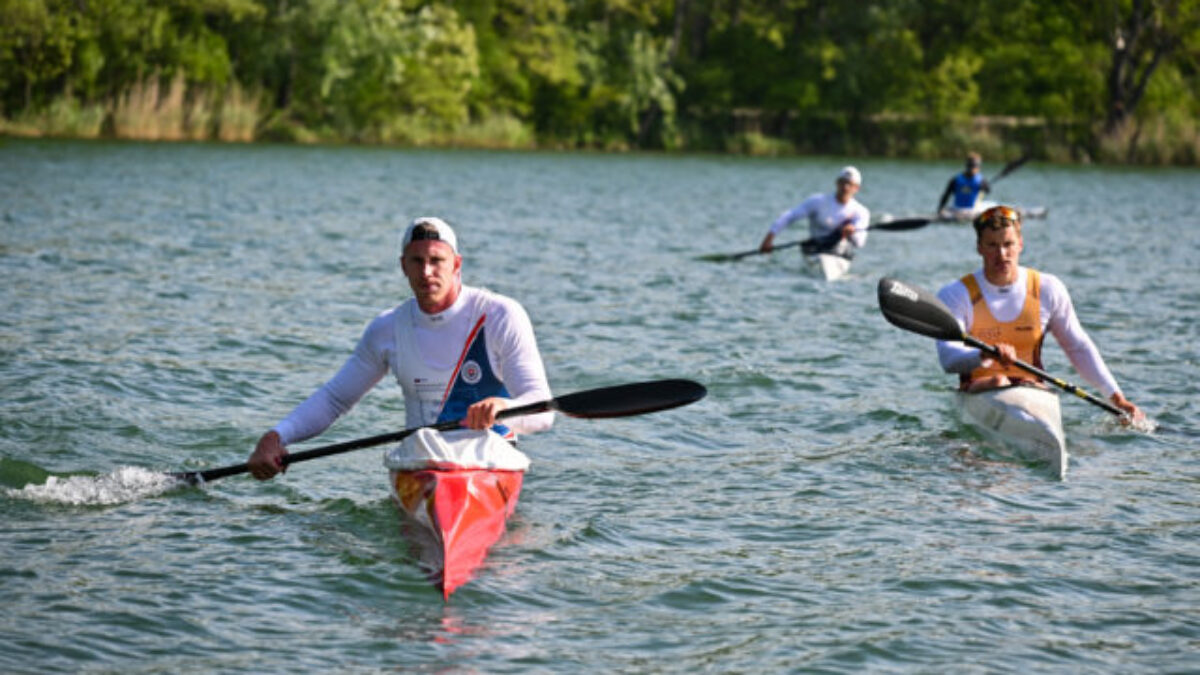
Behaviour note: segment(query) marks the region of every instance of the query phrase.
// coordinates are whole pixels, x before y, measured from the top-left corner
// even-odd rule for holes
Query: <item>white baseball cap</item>
[[[413,240],[437,240],[445,243],[458,255],[456,236],[451,227],[441,219],[436,217],[418,217],[411,222],[405,230],[402,238],[401,249],[402,253]]]
[[[847,166],[842,168],[838,175],[838,181],[844,180],[856,185],[861,185],[861,174],[854,166]]]

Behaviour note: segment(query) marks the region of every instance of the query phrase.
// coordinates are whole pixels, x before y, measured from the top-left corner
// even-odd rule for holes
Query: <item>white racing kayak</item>
[[[851,266],[851,259],[835,253],[821,253],[812,255],[805,255],[805,261],[806,267],[810,274],[826,281],[833,281],[841,278],[848,274]]]
[[[805,268],[809,274],[827,281],[833,281],[846,276],[849,272],[854,254],[854,247],[848,240],[837,240],[834,245],[817,252],[801,249],[804,259]]]
[[[944,208],[935,216],[934,221],[945,223],[969,223],[980,213],[988,208],[998,205],[994,202],[982,202],[974,207],[962,209],[951,207]],[[1023,220],[1039,219],[1047,217],[1048,208],[1044,206],[1035,206],[1033,207],[1015,207],[1016,211],[1020,214]]]
[[[1055,392],[1035,386],[1019,385],[973,393],[956,392],[956,401],[963,421],[982,431],[989,441],[1014,454],[1018,459],[1047,465],[1059,480],[1065,479],[1068,463],[1068,457],[1062,423],[1059,397]]]

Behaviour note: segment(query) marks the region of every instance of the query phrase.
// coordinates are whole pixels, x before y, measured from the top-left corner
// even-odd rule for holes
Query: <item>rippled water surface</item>
[[[754,248],[774,216],[813,191],[827,189],[845,158],[756,159],[8,141],[0,150],[0,671],[281,672],[326,670],[517,671],[1063,671],[1159,672],[1195,669],[1200,640],[1200,426],[1196,425],[1200,246],[1200,174],[1194,171],[1027,165],[995,185],[999,200],[1050,207],[1049,218],[1027,224],[1024,262],[1057,274],[1070,286],[1078,313],[1125,389],[1160,426],[1153,434],[1124,430],[1084,401],[1063,397],[1072,464],[1066,483],[998,456],[952,413],[951,379],[939,371],[931,340],[887,325],[875,305],[876,280],[889,274],[931,289],[978,266],[969,227],[934,224],[911,232],[875,232],[846,280],[829,284],[805,277],[795,250],[720,265],[696,256]],[[477,577],[445,604],[416,567],[397,526],[377,448],[299,464],[270,484],[237,475],[200,488],[177,487],[162,472],[243,462],[256,438],[340,367],[370,317],[409,294],[395,263],[400,228],[414,215],[440,214],[458,227],[467,281],[520,299],[533,319],[555,393],[652,378],[685,377],[705,383],[710,395],[693,406],[642,417],[597,421],[560,418],[553,430],[522,442],[533,463],[509,533]],[[877,216],[928,212],[957,164],[856,160],[865,177],[860,198]],[[390,378],[318,441],[335,442],[403,428],[403,399]],[[1055,344],[1046,346],[1046,370],[1082,384]]]

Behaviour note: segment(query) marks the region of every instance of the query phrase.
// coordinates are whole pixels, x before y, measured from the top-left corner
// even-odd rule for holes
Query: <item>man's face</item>
[[[1023,241],[1019,231],[1015,226],[1009,225],[1000,229],[987,228],[982,231],[977,242],[977,251],[982,257],[985,276],[991,283],[999,285],[1009,285],[1016,280],[1020,254],[1023,249]]]
[[[836,196],[839,202],[846,203],[859,191],[859,185],[848,180],[844,179],[838,179],[836,185],[837,189]]]
[[[436,240],[417,240],[407,246],[401,258],[401,266],[421,309],[428,313],[437,313],[450,307],[457,298],[460,284],[461,259],[447,243]]]

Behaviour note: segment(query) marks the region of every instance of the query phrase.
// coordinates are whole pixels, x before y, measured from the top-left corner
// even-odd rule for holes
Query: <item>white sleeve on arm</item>
[[[497,329],[495,336],[489,331],[489,341],[494,340],[494,349],[499,373],[510,396],[510,408],[546,400],[552,397],[545,370],[537,345],[531,321],[523,308],[515,301],[505,298],[501,300],[504,309],[500,318],[493,324]],[[507,418],[501,422],[519,434],[542,431],[550,428],[554,420],[554,412]]]
[[[777,235],[794,221],[807,216],[811,214],[814,199],[820,196],[815,195],[806,199],[800,204],[795,207],[784,212],[775,220],[769,229],[770,234]]]
[[[1064,351],[1072,365],[1084,379],[1101,390],[1106,398],[1121,390],[1095,345],[1080,323],[1065,285],[1054,275],[1042,273],[1041,303],[1048,316],[1048,328]]]
[[[353,407],[386,374],[388,367],[386,351],[387,332],[391,330],[391,321],[377,318],[367,328],[351,356],[333,377],[296,408],[274,428],[281,438],[284,445],[303,441],[321,434],[343,414]]]
[[[866,244],[870,222],[870,210],[860,204],[859,208],[852,223],[855,227],[855,233],[850,237],[853,245],[860,248]]]
[[[949,373],[968,374],[981,365],[983,358],[980,350],[966,345],[960,341],[939,341],[937,347],[939,361],[944,371]],[[938,297],[949,308],[961,327],[965,330],[972,317],[970,298],[965,286],[958,280],[939,289]]]

